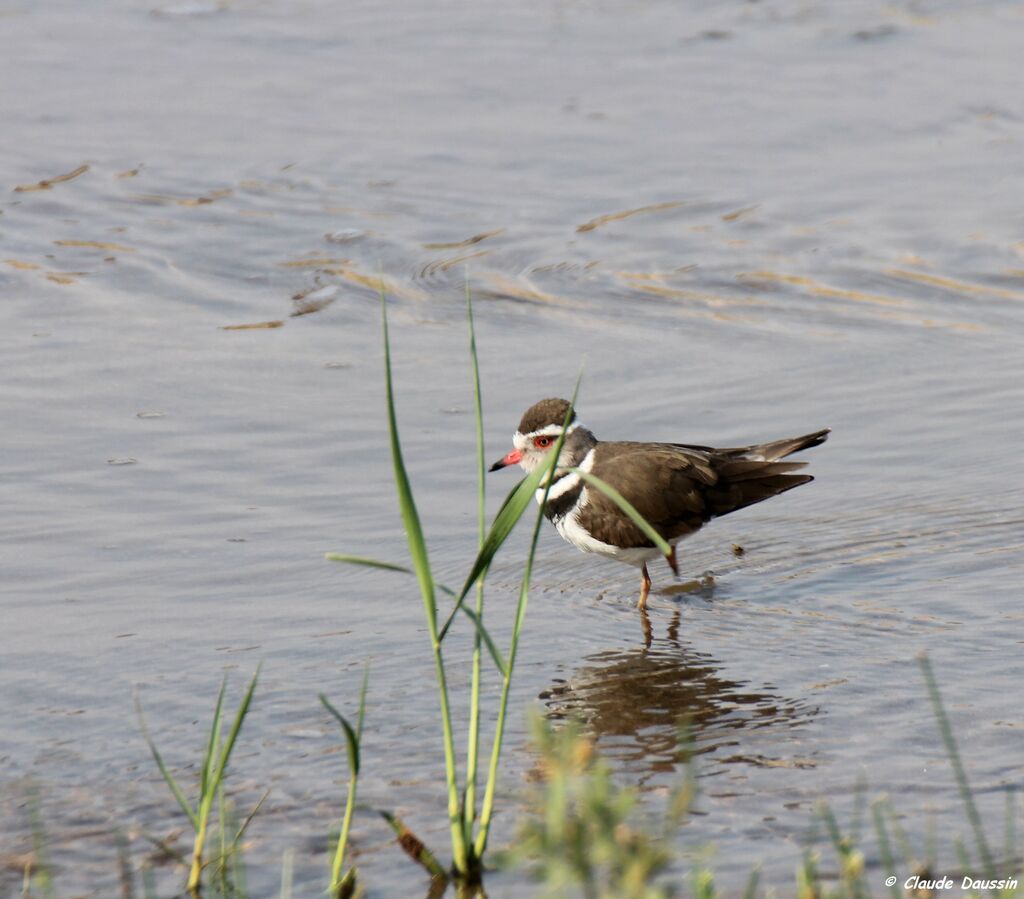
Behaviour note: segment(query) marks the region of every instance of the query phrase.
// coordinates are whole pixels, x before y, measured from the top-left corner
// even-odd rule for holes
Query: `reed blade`
[[[413,570],[405,565],[398,564],[372,558],[333,552],[325,553],[325,559],[329,561],[344,563],[409,574],[416,574]]]
[[[416,575],[415,571],[410,567],[377,559],[333,552],[325,553],[325,559],[329,561],[351,564],[412,575]],[[445,585],[435,581],[433,585],[435,589],[448,595],[454,597],[456,592]]]
[[[507,672],[507,666],[505,661],[492,638],[482,623],[477,613],[463,605],[462,610],[473,623],[477,631],[477,634],[481,637],[489,652],[500,674],[504,677]]]
[[[204,754],[200,784],[200,795],[205,796],[210,788],[210,780],[218,753],[218,749],[221,733],[221,723],[223,711],[223,704],[227,683],[226,674],[222,680],[212,721],[207,746]]]
[[[472,847],[476,858],[482,859],[487,847],[493,811],[499,764],[503,741],[512,678],[520,636],[525,618],[533,565],[551,482],[550,477],[546,482],[538,511],[535,519],[515,613],[513,628],[501,691],[487,780],[480,815],[480,826]],[[549,463],[538,468],[542,479],[546,473],[554,470],[564,444],[567,428],[573,416],[575,404],[583,375],[582,369],[576,383],[559,438],[550,454]],[[521,483],[520,487],[532,480],[532,474]],[[505,507],[511,504],[511,496]]]
[[[394,479],[402,518],[414,571],[418,580],[432,635],[437,628],[437,613],[435,593],[425,538],[402,452],[396,415],[386,301],[382,285],[380,293],[385,359],[386,402]]]
[[[880,856],[884,870],[895,873],[896,869],[896,864],[885,823],[883,803],[879,800],[872,804],[871,809]],[[902,892],[898,883],[894,882],[889,888],[892,899],[900,899]]]
[[[360,766],[360,742],[356,731],[345,717],[333,705],[324,694],[320,692],[319,697],[321,703],[340,725],[345,735],[348,761],[350,770],[355,777],[359,774]]]
[[[461,608],[465,599],[477,581],[488,569],[494,557],[508,538],[528,507],[545,475],[551,470],[556,458],[553,452],[549,461],[523,479],[510,493],[496,516],[471,568],[463,587],[459,592],[456,601],[439,633],[439,639],[443,639]]]
[[[358,779],[361,763],[360,756],[362,735],[364,722],[369,673],[368,664],[364,670],[356,724],[354,729],[345,717],[329,702],[323,693],[319,697],[321,702],[327,710],[340,724],[346,737],[350,775],[348,791],[340,832],[332,863],[330,892],[334,899],[340,899],[354,894],[356,882],[354,868],[350,868],[343,876],[341,873],[347,848],[356,799]]]
[[[135,706],[141,729],[145,740],[156,765],[174,797],[192,825],[193,829],[198,828],[198,823],[196,811],[191,806],[177,782],[167,767],[148,730],[143,714],[140,701],[136,695],[135,700]]]
[[[974,836],[979,855],[987,878],[996,880],[995,865],[984,832],[981,817],[973,797],[966,773],[934,675],[930,660],[926,654],[920,654],[918,661],[925,679],[927,688],[941,736],[954,773],[957,784]]]
[[[411,485],[403,460],[395,407],[386,298],[381,280],[380,297],[385,360],[386,399],[394,478],[412,562],[420,587],[434,659],[442,724],[449,820],[455,868],[464,872],[468,870],[470,850],[463,825],[447,681],[447,677],[438,630],[436,594],[423,529],[413,497]]]
[[[219,784],[223,778],[224,773],[245,719],[249,711],[262,665],[258,665],[234,718],[228,736],[220,750],[220,756],[214,774],[214,785]]]

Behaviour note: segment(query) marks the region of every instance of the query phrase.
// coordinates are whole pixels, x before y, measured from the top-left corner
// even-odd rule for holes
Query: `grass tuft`
[[[369,677],[369,667],[364,672],[355,727],[333,706],[324,694],[319,694],[320,702],[339,724],[346,738],[346,747],[350,777],[346,803],[339,837],[332,863],[329,893],[334,899],[347,899],[354,894],[356,886],[356,871],[352,867],[342,875],[342,870],[355,806],[357,786],[361,765],[361,743],[364,723],[366,699]]]
[[[205,851],[211,815],[215,801],[219,796],[221,816],[227,814],[224,806],[222,789],[227,766],[252,702],[259,675],[258,667],[242,699],[226,738],[222,734],[223,703],[228,679],[222,681],[200,770],[199,794],[194,807],[187,799],[184,792],[168,769],[146,727],[140,703],[136,696],[136,707],[142,731],[155,762],[171,792],[193,826],[194,836],[190,868],[186,890],[196,898],[200,894]],[[232,839],[232,849],[237,846],[244,828]]]

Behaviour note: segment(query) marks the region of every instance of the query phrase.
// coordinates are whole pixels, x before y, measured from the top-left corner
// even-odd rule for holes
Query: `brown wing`
[[[707,490],[718,482],[718,478],[708,454],[669,445],[624,443],[600,443],[595,452],[595,472],[619,491],[666,540],[674,540],[694,532],[714,514],[707,505]],[[623,547],[647,547],[652,545],[646,536],[619,508],[614,502],[592,485],[586,488],[588,501],[578,515],[580,524],[599,540]]]
[[[824,432],[762,445],[722,450],[673,444],[600,443],[595,451],[595,472],[615,487],[666,540],[673,541],[695,532],[707,521],[761,501],[813,480],[810,475],[793,473],[806,466],[801,462],[780,462],[775,460],[804,448],[822,443],[829,432]],[[611,500],[593,486],[586,487],[588,501],[579,514],[580,524],[599,540],[624,547],[648,547],[652,545],[640,529]]]
[[[698,445],[680,444],[671,444],[679,449],[697,451],[724,458],[741,459],[757,459],[763,461],[775,461],[805,449],[820,445],[826,441],[831,429],[823,429],[819,431],[793,438],[787,438],[762,444],[741,447],[717,449]]]

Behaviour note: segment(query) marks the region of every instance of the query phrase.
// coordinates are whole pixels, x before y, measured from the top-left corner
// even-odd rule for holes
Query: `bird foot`
[[[652,582],[648,572],[646,564],[644,564],[641,571],[642,577],[641,591],[637,606],[637,608],[643,612],[647,607],[647,601]]]

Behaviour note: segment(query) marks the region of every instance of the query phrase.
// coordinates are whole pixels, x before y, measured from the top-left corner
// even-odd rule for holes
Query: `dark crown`
[[[519,433],[526,434],[539,430],[551,425],[562,426],[570,409],[570,403],[564,399],[556,398],[549,398],[540,401],[531,407],[524,413],[519,426]],[[569,420],[570,424],[575,420],[576,416],[574,410]]]

